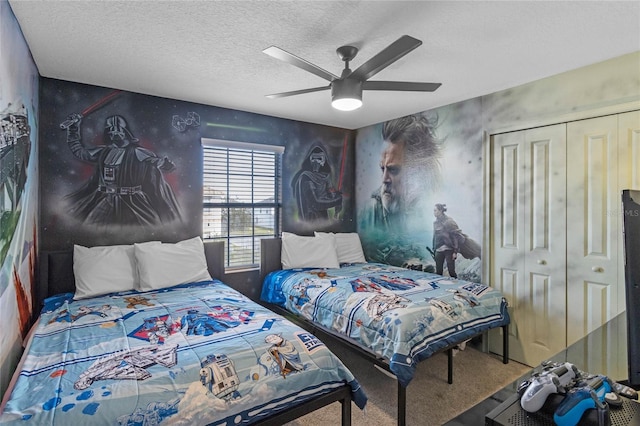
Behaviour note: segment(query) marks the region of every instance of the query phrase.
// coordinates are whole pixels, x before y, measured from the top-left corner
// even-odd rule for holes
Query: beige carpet
[[[520,378],[531,368],[511,360],[508,364],[502,364],[502,358],[493,354],[487,354],[467,345],[465,350],[457,352],[454,358],[453,384],[447,384],[447,358],[445,353],[437,354],[419,364],[416,374],[407,389],[407,426],[435,426],[443,424],[494,393],[506,385]],[[352,426],[377,426],[396,425],[397,382],[360,357],[352,353],[341,345],[333,344],[322,338],[335,354],[336,353],[354,374],[364,389],[369,399],[366,409],[362,411],[352,404]],[[335,403],[288,423],[289,426],[317,426],[340,425],[340,403]]]

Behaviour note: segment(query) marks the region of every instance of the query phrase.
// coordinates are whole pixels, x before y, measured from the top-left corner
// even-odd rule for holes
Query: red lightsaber
[[[338,191],[341,191],[344,172],[346,155],[347,147],[348,136],[349,135],[345,134],[342,151],[341,165],[340,168],[338,184]]]
[[[116,90],[112,92],[86,108],[79,114],[81,118],[87,115],[97,109],[101,107],[119,94],[123,90]],[[78,120],[68,119],[70,120],[66,120],[60,124],[60,129],[66,129]]]

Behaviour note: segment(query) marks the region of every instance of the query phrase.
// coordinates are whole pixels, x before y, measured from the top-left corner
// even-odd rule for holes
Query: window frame
[[[202,210],[203,214],[202,223],[202,236],[203,240],[225,241],[225,257],[224,261],[225,273],[257,269],[260,265],[259,246],[255,246],[259,239],[277,237],[280,233],[282,222],[282,173],[284,146],[244,142],[205,138],[201,138],[202,158]],[[246,202],[230,201],[229,183],[232,181],[229,177],[229,163],[228,158],[230,152],[240,153],[244,151],[249,151],[248,155],[253,157],[255,152],[274,154],[274,184],[273,193],[274,201],[270,203],[254,202],[256,201]],[[227,223],[226,235],[214,238],[205,238],[205,210],[217,208],[230,210],[234,208],[247,208],[252,210],[251,234],[231,235],[230,222]],[[221,202],[205,202],[205,179],[207,175],[207,169],[205,161],[205,152],[207,148],[226,150],[227,158],[226,199]],[[237,238],[252,238],[252,252],[251,256],[254,262],[240,265],[230,265],[232,248],[230,241]],[[274,209],[273,235],[256,235],[256,217],[255,212],[264,208],[270,208]],[[255,177],[252,162],[251,183],[251,190],[255,188]]]

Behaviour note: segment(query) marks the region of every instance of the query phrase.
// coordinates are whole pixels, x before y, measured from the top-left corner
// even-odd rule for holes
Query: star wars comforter
[[[418,362],[439,351],[461,342],[485,330],[508,324],[510,320],[507,310],[507,303],[500,292],[485,285],[449,278],[434,274],[375,263],[343,265],[340,269],[291,269],[272,272],[265,277],[260,299],[280,306],[328,329],[348,337],[360,345],[389,360],[390,369],[405,387],[410,382]]]
[[[11,396],[0,418],[2,424],[64,425],[99,424],[142,425],[169,424],[248,424],[350,383],[355,403],[362,408],[367,400],[352,374],[316,337],[245,297],[219,281],[213,281],[179,286],[145,293],[130,292],[76,301],[68,294],[47,299]]]

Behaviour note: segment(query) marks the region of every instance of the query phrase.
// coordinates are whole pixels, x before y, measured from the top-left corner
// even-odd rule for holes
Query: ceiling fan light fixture
[[[331,89],[332,101],[333,108],[343,111],[351,111],[362,107],[362,90],[434,92],[441,84],[440,83],[393,81],[370,81],[369,79],[422,44],[420,40],[404,34],[397,40],[352,71],[349,67],[350,63],[358,53],[358,48],[351,46],[342,46],[336,49],[338,56],[345,64],[340,77],[321,68],[305,60],[275,46],[268,47],[263,52],[277,59],[281,60],[313,74],[329,82],[329,85],[266,95],[270,98],[278,98],[309,93]]]
[[[334,80],[331,85],[332,101],[332,107],[341,111],[351,111],[360,108],[362,105],[362,81],[352,80],[348,79]]]
[[[332,107],[338,110],[343,111],[352,111],[357,109],[361,107],[362,103],[361,99],[354,98],[345,98],[334,99],[332,102]]]

